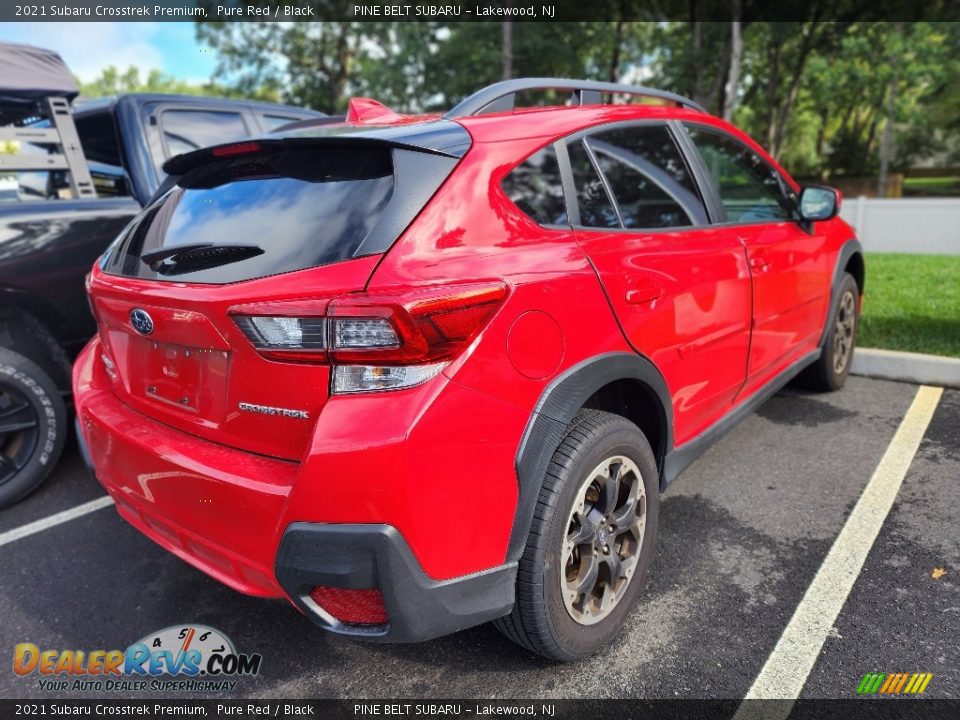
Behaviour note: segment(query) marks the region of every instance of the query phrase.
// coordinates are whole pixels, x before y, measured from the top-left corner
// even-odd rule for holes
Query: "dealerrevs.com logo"
[[[259,674],[262,655],[238,653],[230,639],[216,629],[200,625],[184,625],[170,627],[147,636],[123,650],[103,650],[43,649],[32,643],[20,643],[14,647],[13,670],[19,676],[38,676],[39,689],[51,691],[117,691],[121,692],[158,691],[212,692],[234,690],[240,677],[250,677]]]

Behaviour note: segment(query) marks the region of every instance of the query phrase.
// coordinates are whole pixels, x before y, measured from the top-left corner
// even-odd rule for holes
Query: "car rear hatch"
[[[228,446],[281,459],[300,460],[306,447],[314,421],[329,397],[330,366],[311,360],[326,342],[322,317],[331,299],[363,290],[378,260],[433,195],[455,165],[458,157],[396,142],[346,136],[252,141],[198,151],[171,160],[166,169],[180,178],[175,186],[146,209],[121,235],[91,274],[90,293],[103,347],[103,358],[116,396],[129,407],[164,424]]]

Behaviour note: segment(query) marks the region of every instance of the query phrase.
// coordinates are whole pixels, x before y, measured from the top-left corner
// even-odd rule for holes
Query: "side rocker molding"
[[[796,361],[751,396],[697,436],[667,454],[662,472],[662,490],[707,450],[791,381],[805,368],[819,359],[822,350],[816,349]]]
[[[559,376],[544,390],[528,422],[521,441],[516,459],[516,469],[518,480],[518,504],[507,552],[507,562],[518,561],[523,552],[539,493],[551,459],[562,440],[570,422],[591,396],[603,387],[613,382],[626,379],[639,381],[657,396],[661,410],[658,421],[662,429],[660,447],[654,449],[659,462],[673,447],[673,430],[672,407],[669,391],[661,374],[649,360],[637,354],[614,352],[590,358],[570,368]]]

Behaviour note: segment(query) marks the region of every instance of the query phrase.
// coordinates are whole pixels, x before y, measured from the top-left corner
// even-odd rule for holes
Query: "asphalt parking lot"
[[[489,626],[423,644],[406,646],[364,645],[327,635],[282,602],[251,599],[225,588],[161,549],[132,529],[108,507],[0,546],[0,649],[9,654],[16,643],[31,642],[47,648],[123,648],[152,631],[183,623],[203,623],[223,630],[242,652],[260,652],[265,660],[259,677],[243,681],[237,691],[246,696],[320,698],[566,698],[571,697],[744,698],[791,618],[917,394],[917,386],[851,377],[844,391],[824,396],[788,389],[771,400],[686,471],[662,498],[659,550],[643,598],[620,638],[603,653],[583,662],[559,667],[518,649]],[[861,677],[868,672],[933,672],[925,698],[956,698],[960,693],[960,531],[960,391],[944,391],[892,507],[804,685],[801,697],[853,697]],[[86,471],[74,445],[44,488],[30,499],[0,514],[0,534],[103,495]],[[16,677],[7,666],[0,674],[0,698],[64,697],[40,690],[36,677]]]

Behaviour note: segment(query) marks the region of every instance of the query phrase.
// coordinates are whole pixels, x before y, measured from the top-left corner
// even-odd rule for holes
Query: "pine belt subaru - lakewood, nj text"
[[[424,640],[491,620],[512,640],[546,657],[567,661],[591,654],[617,634],[640,593],[657,534],[659,492],[709,445],[793,377],[823,391],[840,388],[850,367],[864,282],[863,252],[850,227],[837,216],[841,197],[829,187],[800,187],[750,138],[683,97],[647,88],[570,80],[534,79],[502,82],[479,91],[442,116],[404,116],[368,99],[353,99],[347,118],[302,121],[277,134],[171,157],[164,170],[179,180],[135,218],[93,268],[88,288],[99,331],[74,364],[77,426],[94,470],[124,519],[171,552],[242,593],[287,598],[313,621],[333,632],[357,638],[398,642]]]

